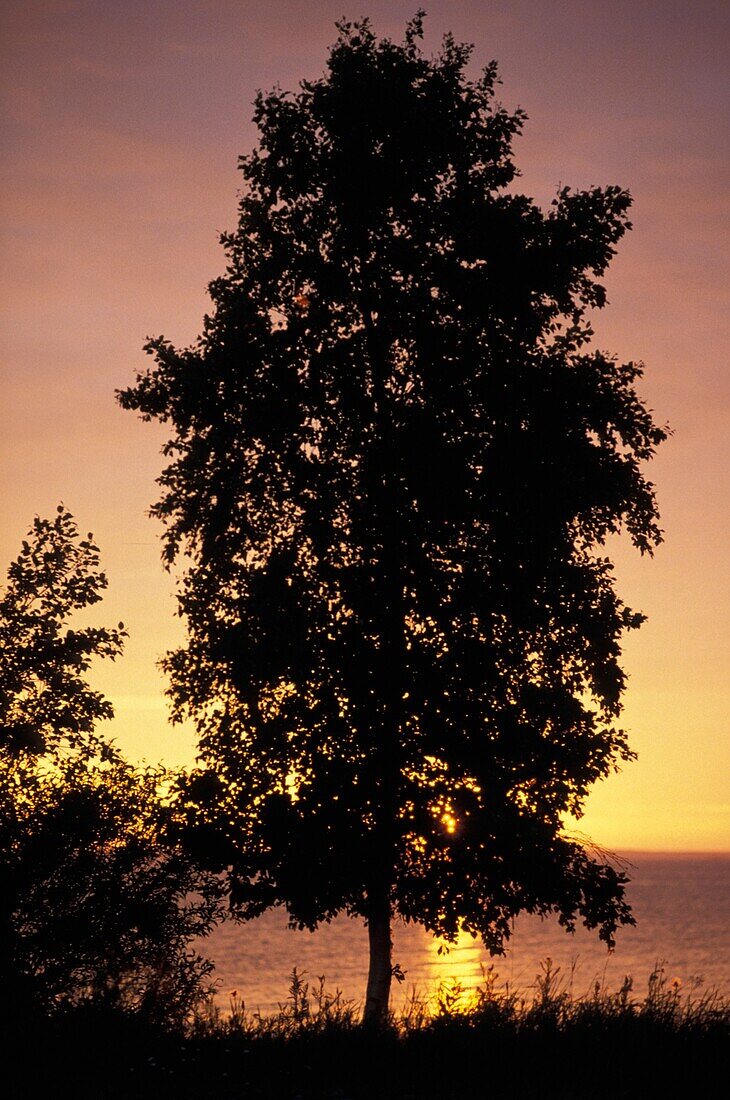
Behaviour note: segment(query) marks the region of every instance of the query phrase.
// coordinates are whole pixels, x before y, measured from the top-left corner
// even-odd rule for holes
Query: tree
[[[642,368],[592,348],[589,311],[606,303],[601,278],[628,223],[629,194],[618,187],[560,191],[548,212],[509,188],[516,176],[511,144],[525,117],[496,103],[494,62],[473,80],[466,71],[471,49],[447,37],[433,60],[420,51],[422,14],[415,16],[401,45],[375,38],[368,21],[341,24],[323,78],[255,99],[260,146],[241,161],[245,185],[237,230],[222,237],[229,264],[209,289],[215,306],[196,345],[177,351],[163,337],[147,343],[155,364],[119,396],[123,406],[172,426],[157,515],[166,523],[165,561],[187,554],[179,598],[188,644],[166,658],[175,717],[192,713],[199,729],[201,768],[184,794],[191,826],[229,875],[232,901],[244,918],[283,904],[294,924],[312,928],[341,910],[366,918],[371,951],[365,1018],[385,1018],[391,978],[391,921],[394,911],[449,939],[462,927],[500,953],[516,912],[556,913],[569,930],[579,917],[610,944],[618,925],[633,920],[624,898],[625,875],[563,832],[564,814],[579,814],[590,785],[633,755],[617,722],[625,679],[619,663],[621,635],[643,621],[618,598],[604,541],[623,528],[643,553],[660,541],[654,494],[640,467],[665,437],[634,390]]]
[[[168,1026],[180,1022],[206,994],[205,981],[213,966],[188,947],[192,938],[206,934],[220,914],[219,878],[201,870],[171,838],[172,810],[160,797],[160,788],[171,779],[160,769],[135,770],[97,731],[96,722],[113,716],[112,704],[87,683],[92,658],[118,656],[126,633],[121,623],[113,629],[78,626],[74,616],[99,601],[107,582],[99,567],[99,552],[91,534],[81,539],[72,515],[61,504],[52,520],[36,518],[0,597],[0,985],[4,992],[0,1026],[28,1028],[28,1017],[81,1005],[116,1009]]]
[[[64,749],[91,753],[103,746],[95,730],[97,721],[113,717],[112,705],[90,687],[85,677],[93,658],[116,658],[121,652],[126,632],[122,623],[116,628],[75,627],[69,624],[73,616],[100,601],[108,580],[99,567],[99,551],[91,534],[82,539],[71,514],[60,504],[53,519],[36,517],[16,561],[10,565],[6,587],[0,599],[0,752],[59,755]]]

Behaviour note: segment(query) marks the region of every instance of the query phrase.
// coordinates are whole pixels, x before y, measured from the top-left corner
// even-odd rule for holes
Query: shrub
[[[178,1026],[205,997],[212,965],[189,946],[192,939],[207,933],[220,914],[218,879],[201,871],[179,848],[165,842],[168,811],[158,794],[163,773],[157,769],[135,770],[113,753],[105,764],[75,759],[44,770],[31,760],[0,755],[0,920],[2,927],[0,966],[5,1007],[17,1014],[19,1004],[26,1013],[52,1014],[75,1005],[135,1014],[157,1025]]]

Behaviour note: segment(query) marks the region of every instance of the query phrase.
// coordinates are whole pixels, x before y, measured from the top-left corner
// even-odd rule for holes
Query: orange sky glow
[[[0,3],[3,113],[0,464],[4,503],[0,525],[0,564],[14,557],[34,514],[49,515],[61,499],[99,543],[110,584],[97,621],[123,620],[131,633],[123,660],[94,671],[93,683],[113,700],[117,714],[111,731],[131,758],[187,763],[195,753],[191,731],[169,726],[157,658],[183,638],[173,599],[174,582],[160,567],[159,527],[145,516],[155,496],[163,432],[118,409],[113,396],[145,363],[144,338],[162,333],[180,345],[196,338],[207,303],[205,286],[224,266],[216,235],[236,224],[237,155],[254,145],[251,102],[257,87],[288,86],[321,73],[335,18],[371,14],[376,32],[397,37],[418,4],[401,0],[270,0],[6,0]],[[515,0],[496,2],[434,0],[427,6],[427,50],[448,30],[476,45],[475,64],[499,60],[504,104],[525,107],[530,119],[516,147],[521,190],[548,204],[558,187],[618,183],[632,190],[634,231],[623,241],[608,277],[609,307],[595,319],[598,345],[648,366],[641,394],[674,433],[652,465],[666,538],[653,560],[643,560],[620,541],[611,545],[623,598],[648,614],[648,624],[626,641],[624,665],[630,676],[623,724],[640,759],[597,787],[577,829],[616,849],[723,850],[730,848],[730,675],[728,536],[730,393],[725,361],[728,341],[726,64],[729,10],[723,2],[658,0]]]

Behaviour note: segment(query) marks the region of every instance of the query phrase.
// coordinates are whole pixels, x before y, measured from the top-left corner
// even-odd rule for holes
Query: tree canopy
[[[113,717],[112,704],[92,689],[86,678],[93,657],[116,658],[121,652],[126,632],[122,623],[113,628],[79,627],[73,623],[75,615],[100,601],[108,580],[99,567],[99,551],[91,534],[82,538],[71,514],[60,504],[53,519],[36,517],[17,559],[9,566],[5,588],[0,595],[0,750],[54,755],[65,748],[90,752],[100,749],[102,743],[95,729],[97,721]]]
[[[245,917],[284,904],[293,922],[312,928],[341,910],[365,917],[370,930],[371,967],[366,1014],[382,1017],[390,980],[390,921],[393,911],[451,939],[462,926],[499,953],[517,912],[555,912],[569,929],[579,918],[610,942],[619,923],[630,921],[622,874],[563,831],[564,814],[579,814],[590,786],[631,755],[619,718],[625,677],[620,665],[620,637],[643,620],[620,600],[603,546],[607,536],[624,529],[641,553],[660,542],[654,493],[641,468],[665,436],[634,389],[642,369],[591,346],[590,312],[607,301],[601,279],[628,224],[630,195],[617,186],[560,190],[547,212],[516,190],[512,144],[526,118],[499,105],[495,63],[470,76],[470,49],[447,36],[436,57],[423,56],[421,14],[408,25],[403,44],[376,38],[368,21],[341,23],[324,75],[292,93],[276,90],[255,99],[259,146],[241,160],[244,184],[237,229],[223,237],[227,270],[209,286],[214,308],[197,343],[179,351],[162,337],[146,345],[155,363],[120,395],[121,405],[172,427],[156,513],[166,524],[165,559],[184,561],[179,599],[188,641],[166,659],[175,716],[191,713],[199,730],[201,767],[185,794],[196,841],[230,874],[231,899]]]

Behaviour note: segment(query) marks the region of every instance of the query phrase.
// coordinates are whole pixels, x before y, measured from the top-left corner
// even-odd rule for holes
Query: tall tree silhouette
[[[341,910],[366,918],[371,946],[365,1018],[379,1021],[388,1010],[393,912],[452,939],[461,925],[499,953],[517,912],[556,912],[569,929],[579,917],[608,941],[629,916],[622,875],[562,832],[563,814],[578,814],[590,785],[632,754],[616,722],[625,678],[619,664],[621,634],[642,622],[618,597],[602,546],[608,534],[625,529],[642,553],[660,541],[654,496],[639,467],[664,437],[633,388],[641,368],[591,348],[587,311],[606,303],[600,279],[628,223],[629,194],[617,187],[560,191],[548,213],[508,188],[516,176],[510,147],[525,118],[497,104],[493,62],[475,80],[466,75],[470,49],[447,36],[433,60],[421,54],[421,13],[408,25],[403,45],[375,38],[368,21],[340,23],[325,75],[292,94],[276,91],[255,100],[260,146],[240,162],[245,182],[237,231],[223,237],[229,266],[209,288],[215,307],[197,344],[179,352],[161,337],[148,343],[155,365],[119,396],[123,406],[173,426],[156,514],[166,522],[165,560],[187,555],[179,602],[188,627],[187,645],[166,658],[176,716],[189,711],[198,723],[202,769],[187,791],[190,822],[229,872],[233,901],[245,917],[282,903],[295,924],[312,927]]]

